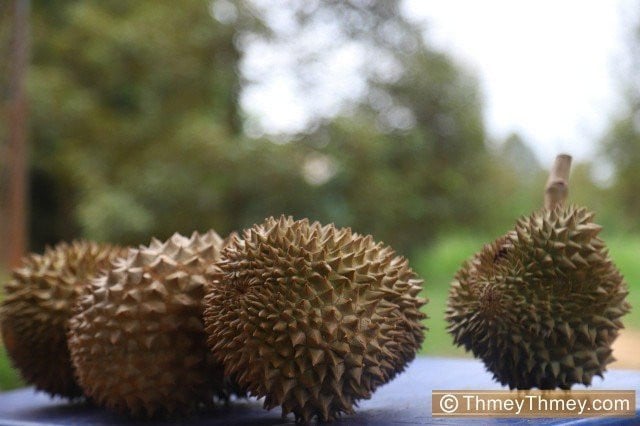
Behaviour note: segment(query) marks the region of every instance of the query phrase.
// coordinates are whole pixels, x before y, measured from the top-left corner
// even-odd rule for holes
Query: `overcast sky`
[[[595,151],[595,142],[606,128],[607,120],[616,109],[620,96],[619,78],[626,56],[626,41],[629,36],[632,6],[639,4],[634,0],[485,0],[481,1],[461,0],[433,1],[410,0],[405,2],[407,15],[427,20],[427,38],[473,68],[480,79],[485,99],[487,125],[493,136],[502,137],[515,130],[523,135],[543,161],[549,162],[558,151],[568,151],[579,159],[591,156]]]
[[[633,12],[638,0],[406,0],[405,11],[411,18],[425,23],[425,34],[428,41],[446,50],[478,76],[484,96],[486,121],[492,139],[501,139],[513,131],[520,133],[544,163],[548,163],[560,151],[569,152],[579,160],[591,157],[595,152],[595,143],[602,133],[620,98],[619,78],[622,71]],[[286,54],[273,54],[265,60],[265,50],[247,53],[243,72],[252,74],[259,63],[267,78],[263,83],[247,91],[243,96],[243,107],[270,133],[302,130],[309,113],[308,100],[296,92],[295,85],[288,79]],[[344,59],[327,72],[327,81],[342,82],[336,89],[338,95],[349,96],[348,82],[353,76],[347,51]],[[329,104],[318,108],[330,110],[336,105]]]

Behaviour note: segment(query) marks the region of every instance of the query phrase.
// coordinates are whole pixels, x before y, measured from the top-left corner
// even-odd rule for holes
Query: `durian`
[[[48,247],[43,254],[30,254],[23,259],[21,266],[13,271],[12,280],[5,285],[5,297],[0,307],[0,319],[3,342],[12,362],[20,372],[25,381],[52,395],[72,398],[81,396],[82,392],[75,380],[66,341],[67,323],[72,314],[72,308],[75,301],[88,284],[92,275],[109,266],[112,259],[125,252],[124,249],[114,246],[84,241],[75,241],[70,244],[60,243],[52,248]]]
[[[222,375],[222,367],[215,364],[207,348],[202,315],[205,291],[224,242],[214,231],[202,235],[195,232],[189,239],[176,233],[164,243],[154,239],[150,245],[130,250],[128,256],[116,260],[109,271],[92,282],[91,291],[78,301],[75,314],[70,322],[69,347],[79,382],[87,395],[99,405],[133,417],[147,418],[176,417],[189,414],[201,406],[210,405],[215,395],[226,397],[234,389]]]
[[[626,283],[609,256],[604,242],[598,237],[601,227],[593,222],[594,214],[583,207],[563,206],[568,187],[561,185],[547,187],[547,207],[519,220],[514,230],[486,246],[459,270],[450,289],[446,315],[455,344],[463,346],[484,361],[487,368],[501,384],[518,389],[568,389],[575,384],[589,385],[594,375],[601,376],[613,359],[611,346],[623,325],[620,319],[631,308],[625,300],[627,293]]]
[[[264,406],[268,409],[281,405],[283,415],[293,412],[298,421],[310,421],[315,415],[322,421],[329,421],[343,413],[352,413],[357,400],[370,398],[373,391],[402,371],[414,357],[424,338],[423,314],[419,310],[427,301],[419,297],[423,282],[410,268],[407,261],[389,247],[374,241],[371,236],[360,236],[349,229],[281,216],[278,220],[270,217],[263,223],[244,231],[242,239],[235,239],[224,249],[218,266],[220,270],[206,298],[205,322],[209,345],[217,359],[224,364],[226,373],[233,376],[255,396],[265,397]]]

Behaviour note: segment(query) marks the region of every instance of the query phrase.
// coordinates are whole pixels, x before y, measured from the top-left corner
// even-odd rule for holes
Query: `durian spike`
[[[552,210],[558,206],[563,206],[568,196],[569,187],[568,182],[570,172],[572,157],[567,154],[559,154],[556,158],[545,187],[544,201],[544,205],[546,209]]]

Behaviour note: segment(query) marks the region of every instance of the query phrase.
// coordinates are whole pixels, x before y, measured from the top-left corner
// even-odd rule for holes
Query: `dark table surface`
[[[406,371],[390,383],[378,389],[370,400],[361,402],[354,415],[344,416],[333,424],[368,425],[403,424],[498,424],[521,425],[529,424],[564,425],[597,425],[640,424],[640,371],[618,370],[614,369],[607,372],[604,380],[596,377],[591,389],[636,390],[636,418],[533,419],[507,419],[431,418],[431,391],[451,389],[497,390],[502,388],[493,380],[480,361],[469,359],[455,359],[428,357],[420,357],[415,360]],[[228,407],[222,407],[187,420],[168,423],[133,421],[83,403],[69,403],[64,400],[50,398],[45,394],[35,392],[30,387],[0,394],[0,426],[66,425],[182,425],[276,425],[293,423],[293,416],[282,419],[279,407],[269,411],[262,409],[261,402],[254,399],[233,401]],[[573,389],[586,389],[581,385]]]

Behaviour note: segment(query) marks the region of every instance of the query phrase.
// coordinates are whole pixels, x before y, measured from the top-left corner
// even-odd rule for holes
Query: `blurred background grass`
[[[516,218],[540,207],[548,164],[541,164],[528,139],[519,133],[496,136],[487,131],[485,97],[473,70],[429,40],[428,27],[403,13],[402,0],[289,1],[282,4],[255,0],[200,0],[137,2],[118,0],[33,0],[29,19],[31,48],[26,78],[30,156],[27,164],[28,250],[41,252],[45,245],[80,238],[136,245],[179,232],[214,229],[222,235],[251,226],[269,215],[289,214],[352,228],[387,243],[409,259],[425,280],[429,332],[422,353],[437,355],[464,355],[453,346],[445,330],[444,312],[449,281],[464,260],[513,225]],[[570,200],[595,210],[613,257],[631,286],[630,303],[639,305],[640,201],[640,86],[633,76],[640,75],[640,21],[629,27],[628,72],[619,72],[620,105],[603,134],[584,134],[594,148],[591,156],[572,166]],[[296,116],[296,105],[287,111],[300,125],[287,133],[276,133],[250,111],[251,91],[264,82],[280,52],[289,52],[290,71],[277,77],[292,82],[309,102],[308,115]],[[12,250],[7,231],[9,177],[7,155],[0,155],[0,255]],[[0,3],[0,58],[12,57],[12,1]],[[10,110],[12,89],[9,61],[0,61],[0,103]],[[0,390],[20,384],[0,351]],[[0,153],[6,152],[10,130],[7,114],[0,114]],[[350,62],[355,71],[345,82],[331,73]],[[624,319],[630,330],[640,330],[640,313],[636,309]],[[282,104],[283,90],[273,91],[274,108]]]
[[[5,350],[3,346],[0,346],[0,391],[13,389],[19,387],[23,386],[23,383],[19,376],[18,372],[11,366]]]
[[[17,370],[13,369],[5,350],[1,337],[0,336],[0,391],[7,390],[22,386],[23,383],[19,376]],[[4,283],[8,278],[8,274],[2,269],[0,269],[0,282]],[[3,295],[0,291],[0,302],[2,301]]]

